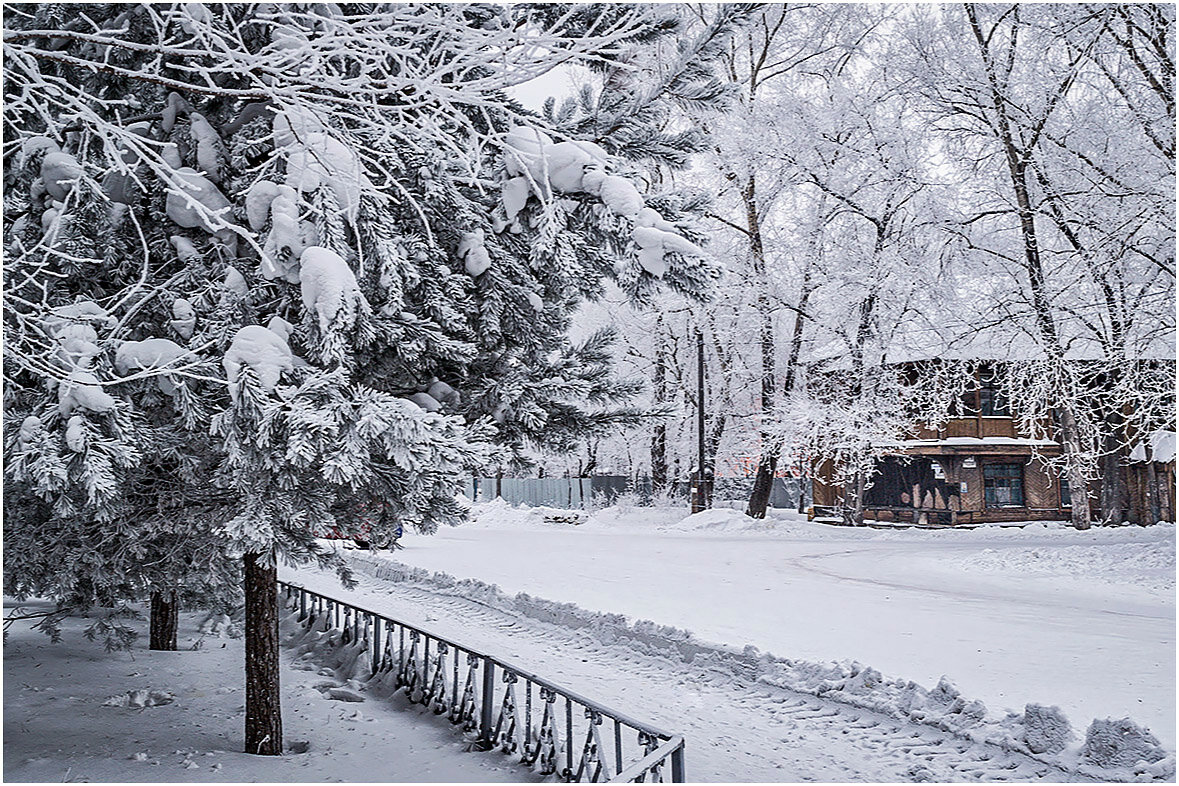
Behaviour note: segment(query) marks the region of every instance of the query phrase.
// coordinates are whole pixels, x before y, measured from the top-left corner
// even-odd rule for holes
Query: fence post
[[[682,741],[680,746],[671,752],[672,783],[685,783],[684,746]]]
[[[374,615],[373,622],[373,631],[372,642],[373,646],[372,663],[371,671],[374,676],[378,674],[381,665],[382,649],[382,631],[381,618]]]
[[[480,737],[481,741],[490,748],[493,742],[492,737],[493,712],[495,680],[495,666],[493,661],[485,657],[483,663],[481,710],[481,722]]]

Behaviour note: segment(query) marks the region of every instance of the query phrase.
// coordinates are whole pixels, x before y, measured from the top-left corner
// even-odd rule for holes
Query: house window
[[[974,417],[979,414],[978,399],[979,391],[973,380],[970,380],[957,403],[957,415],[964,417]]]
[[[1023,465],[1016,463],[1011,464],[985,464],[984,469],[984,485],[985,503],[987,508],[1024,507]]]
[[[991,369],[985,369],[980,373],[978,394],[980,412],[982,416],[1009,417],[1011,413],[1008,401],[1000,386],[1000,376],[997,370]]]
[[[1060,487],[1060,503],[1061,507],[1071,507],[1071,491],[1068,479],[1064,475],[1060,479],[1059,489]]]

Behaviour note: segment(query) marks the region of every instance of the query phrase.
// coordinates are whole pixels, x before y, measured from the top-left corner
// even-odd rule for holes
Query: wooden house
[[[979,364],[954,416],[939,430],[924,429],[889,446],[896,450],[879,461],[864,500],[864,517],[868,520],[950,525],[990,522],[1070,519],[1072,494],[1067,479],[1042,460],[1061,455],[1062,444],[1020,433],[999,381],[1001,363]],[[1149,468],[1143,460],[1131,465],[1128,474],[1131,496],[1130,521],[1143,522],[1150,520],[1152,503],[1162,519],[1174,520],[1174,438],[1171,431],[1171,451],[1154,451]],[[839,515],[844,489],[833,481],[829,462],[816,467],[813,489],[815,515]],[[1099,482],[1087,488],[1093,512],[1098,512]]]

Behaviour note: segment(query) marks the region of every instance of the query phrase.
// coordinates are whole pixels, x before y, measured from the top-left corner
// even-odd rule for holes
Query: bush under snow
[[[1128,718],[1116,720],[1108,719],[1094,719],[1087,731],[1082,755],[1085,760],[1098,766],[1128,768],[1134,767],[1140,762],[1152,764],[1166,758],[1167,754],[1153,734]]]
[[[1024,741],[1030,751],[1037,753],[1058,753],[1064,750],[1072,741],[1075,735],[1067,718],[1059,707],[1027,704],[1023,715]]]

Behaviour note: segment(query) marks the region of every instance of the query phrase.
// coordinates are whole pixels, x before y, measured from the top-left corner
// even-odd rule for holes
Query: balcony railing
[[[684,739],[627,716],[503,660],[397,620],[287,582],[280,582],[290,608],[297,609],[299,622],[307,628],[317,625],[340,630],[344,644],[364,643],[374,677],[392,672],[395,686],[414,702],[431,708],[470,735],[482,751],[497,748],[543,775],[555,775],[567,782],[684,782]]]

